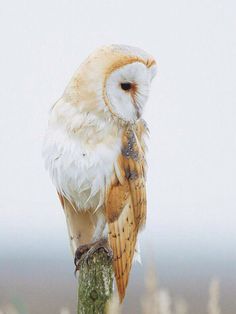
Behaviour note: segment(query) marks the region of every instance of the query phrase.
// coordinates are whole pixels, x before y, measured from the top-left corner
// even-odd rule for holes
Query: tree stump
[[[88,262],[84,261],[82,262],[79,273],[78,286],[78,301],[77,314],[103,314],[107,313],[108,300],[111,298],[113,290],[113,281],[114,277],[113,273],[112,262],[104,250],[100,250],[99,252],[95,252],[90,258],[89,256]]]

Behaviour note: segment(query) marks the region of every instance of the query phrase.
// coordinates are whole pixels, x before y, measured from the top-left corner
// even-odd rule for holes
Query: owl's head
[[[156,73],[157,69],[155,60],[149,54],[138,48],[120,45],[113,45],[103,47],[95,51],[81,66],[75,74],[67,88],[65,94],[70,96],[70,101],[74,101],[74,103],[84,107],[91,111],[95,110],[108,112],[125,122],[133,123],[142,116],[143,109],[148,98],[151,82]]]

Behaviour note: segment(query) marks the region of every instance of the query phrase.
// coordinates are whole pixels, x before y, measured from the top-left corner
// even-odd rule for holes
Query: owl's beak
[[[142,110],[138,104],[136,103],[134,97],[133,100],[133,104],[135,108],[136,112],[136,116],[138,120],[141,116],[142,112]]]
[[[139,119],[141,116],[141,109],[137,102],[136,103],[135,98],[137,90],[137,85],[134,83],[133,82],[131,92],[132,102],[135,108],[136,112],[137,119]]]
[[[141,116],[141,110],[139,108],[138,109],[136,105],[136,112],[137,118],[138,120]]]

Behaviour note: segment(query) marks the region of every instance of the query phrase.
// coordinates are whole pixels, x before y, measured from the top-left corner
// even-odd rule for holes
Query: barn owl
[[[138,48],[121,45],[112,45],[100,48],[90,55],[79,68],[72,78],[61,97],[51,109],[43,150],[45,163],[57,192],[65,214],[72,252],[75,258],[76,269],[79,268],[81,258],[91,255],[97,250],[101,248],[113,253],[112,261],[118,290],[121,302],[124,298],[133,259],[136,249],[138,233],[144,225],[146,220],[145,161],[145,136],[147,132],[147,126],[142,118],[143,109],[147,101],[151,82],[156,73],[156,63],[152,56]]]

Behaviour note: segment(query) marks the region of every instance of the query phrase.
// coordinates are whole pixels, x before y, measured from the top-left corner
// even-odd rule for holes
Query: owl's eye
[[[126,91],[130,90],[132,88],[132,84],[128,82],[125,82],[120,84],[122,89]]]

